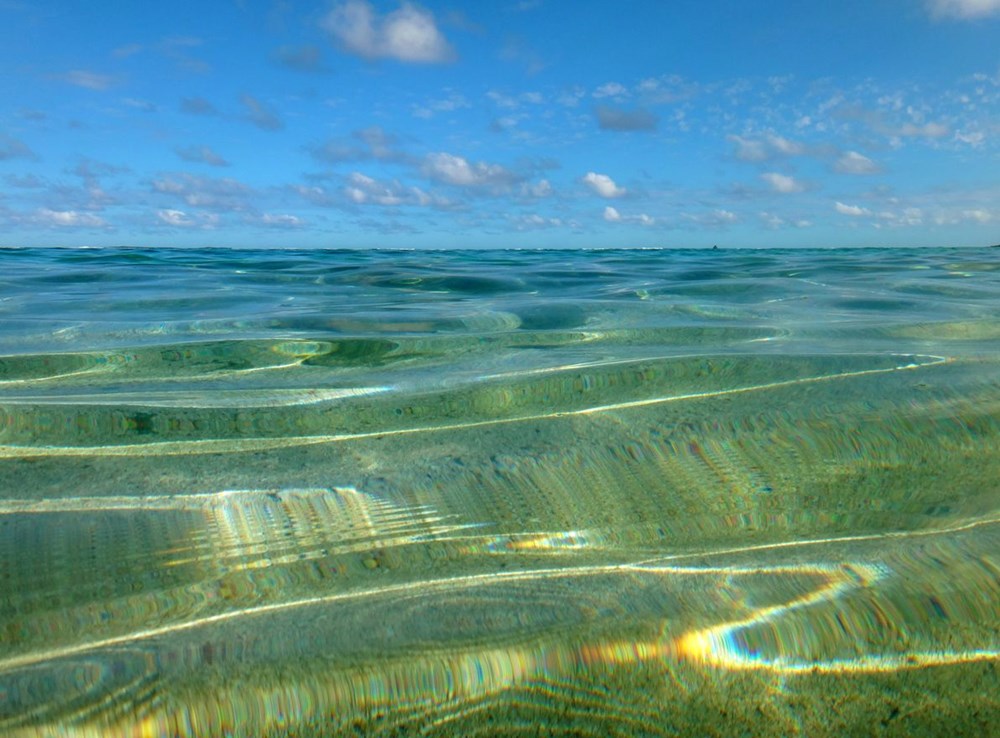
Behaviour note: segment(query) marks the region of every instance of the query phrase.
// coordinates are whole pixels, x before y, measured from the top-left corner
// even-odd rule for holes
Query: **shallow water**
[[[1000,261],[997,250],[457,252],[54,250],[0,250],[0,733],[13,736],[437,735],[984,734],[1000,720]]]

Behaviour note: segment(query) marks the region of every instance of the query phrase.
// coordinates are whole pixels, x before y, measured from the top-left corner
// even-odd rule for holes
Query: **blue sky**
[[[983,245],[1000,242],[1000,0],[843,0],[839,2],[668,0],[499,0],[477,3],[448,2],[236,0],[112,3],[53,0],[0,0],[0,246],[47,245],[370,247],[510,247]]]

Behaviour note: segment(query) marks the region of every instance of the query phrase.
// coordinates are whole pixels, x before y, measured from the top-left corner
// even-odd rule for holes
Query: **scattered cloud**
[[[603,84],[596,88],[592,94],[593,97],[598,99],[611,97],[618,98],[627,97],[629,93],[628,88],[617,82],[609,82]]]
[[[878,174],[882,169],[873,161],[869,158],[855,151],[848,151],[840,156],[834,163],[833,167],[835,172],[846,174],[859,175]]]
[[[415,117],[426,119],[432,119],[436,114],[444,112],[450,112],[471,107],[470,102],[462,95],[451,91],[446,97],[434,100],[430,100],[424,103],[414,105],[412,109]]]
[[[398,9],[380,16],[367,0],[347,0],[336,5],[321,21],[321,26],[344,51],[372,60],[382,58],[387,58],[410,63],[441,63],[455,59],[454,51],[437,26],[432,13],[409,2],[403,2]]]
[[[33,159],[37,158],[33,151],[22,141],[13,137],[0,133],[0,161],[18,158]]]
[[[793,220],[783,217],[771,212],[763,211],[758,214],[764,226],[770,230],[775,230],[792,227],[797,228],[807,228],[812,226],[812,222],[803,218],[798,218]]]
[[[189,146],[175,149],[175,152],[182,160],[195,163],[203,163],[215,166],[227,166],[230,164],[226,160],[209,147],[205,146]]]
[[[774,192],[785,194],[799,193],[805,190],[805,186],[800,182],[791,176],[775,172],[767,172],[760,175],[760,178],[769,185]]]
[[[513,216],[509,219],[513,222],[517,230],[521,231],[526,230],[537,230],[551,228],[562,227],[568,225],[573,226],[573,223],[567,223],[561,218],[557,217],[545,216],[535,213]]]
[[[304,227],[309,224],[304,219],[290,214],[279,214],[265,213],[259,216],[246,219],[250,223],[278,229],[296,229]]]
[[[639,108],[626,110],[603,105],[598,105],[595,110],[599,128],[603,130],[624,131],[653,131],[658,127],[659,117],[644,108]]]
[[[189,98],[182,98],[180,105],[180,111],[187,114],[211,116],[218,115],[219,112],[212,103],[204,98],[198,96]]]
[[[900,136],[907,137],[940,138],[948,136],[951,131],[949,127],[942,123],[931,122],[921,125],[912,123],[908,123],[901,126],[895,133]]]
[[[551,196],[554,191],[550,182],[546,179],[542,179],[535,183],[524,183],[521,188],[521,194],[523,197],[536,199],[545,198]]]
[[[260,129],[268,131],[277,131],[284,128],[284,124],[277,114],[261,101],[251,95],[245,94],[240,97],[241,102],[247,110],[247,119]]]
[[[108,75],[101,74],[85,70],[73,70],[59,77],[64,81],[75,86],[97,91],[101,91],[109,89],[114,83],[114,78]]]
[[[481,162],[472,163],[462,157],[442,152],[428,154],[421,167],[424,175],[433,180],[452,185],[477,187],[486,186],[508,186],[520,178],[507,169],[500,165]]]
[[[108,225],[105,220],[91,213],[81,212],[74,210],[53,210],[46,208],[40,208],[35,214],[33,221],[42,225],[62,227],[77,227],[102,228]]]
[[[604,198],[618,198],[626,195],[626,190],[618,186],[610,176],[593,172],[588,172],[582,179],[583,183],[587,185],[594,192],[598,195]]]
[[[749,162],[765,162],[779,157],[798,156],[807,153],[807,147],[802,143],[771,133],[761,136],[747,137],[736,135],[729,135],[726,139],[736,145],[735,155],[737,159]]]
[[[855,205],[849,205],[836,200],[835,205],[835,209],[837,213],[852,217],[861,217],[871,215],[871,211],[863,207]]]
[[[411,163],[412,157],[398,148],[398,138],[377,126],[356,130],[348,137],[332,138],[323,143],[306,148],[317,160],[333,164],[351,161],[363,161],[372,160],[402,163]]]
[[[711,211],[700,213],[682,213],[682,216],[685,220],[707,228],[720,228],[737,223],[740,219],[736,213],[722,208],[718,208]]]
[[[623,215],[615,208],[610,206],[606,206],[603,211],[602,217],[606,222],[621,223],[635,223],[646,226],[650,226],[655,225],[656,220],[650,216],[644,213],[633,215]]]
[[[168,225],[178,227],[189,227],[195,225],[194,221],[189,218],[185,212],[174,209],[159,209],[156,214],[159,221]]]
[[[155,103],[141,99],[128,97],[130,98],[123,98],[121,102],[128,107],[144,112],[149,113],[157,112],[158,107]]]
[[[359,172],[355,172],[348,176],[344,192],[348,199],[355,204],[374,204],[389,207],[408,206],[425,206],[448,207],[453,203],[445,198],[431,194],[417,187],[403,185],[398,180],[380,181]]]
[[[190,207],[198,207],[229,211],[245,211],[250,209],[248,203],[253,191],[250,187],[232,178],[214,178],[198,176],[186,173],[168,175],[152,181],[153,192],[177,198]]]
[[[1000,0],[929,0],[927,4],[932,16],[939,18],[945,17],[968,20],[1000,15]]]
[[[303,45],[301,46],[281,46],[272,53],[272,60],[279,65],[295,71],[317,74],[324,74],[329,71],[324,63],[322,53],[318,47],[311,45]]]

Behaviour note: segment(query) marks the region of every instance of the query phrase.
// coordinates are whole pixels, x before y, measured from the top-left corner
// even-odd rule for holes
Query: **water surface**
[[[1000,720],[1000,264],[996,250],[356,252],[358,251],[0,250],[0,732],[13,736],[865,734],[983,735]]]

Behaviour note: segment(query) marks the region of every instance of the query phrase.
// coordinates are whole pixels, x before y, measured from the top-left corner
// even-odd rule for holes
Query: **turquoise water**
[[[985,735],[1000,722],[1000,258],[999,250],[359,252],[361,251],[0,250],[0,733],[11,736],[448,735]]]

